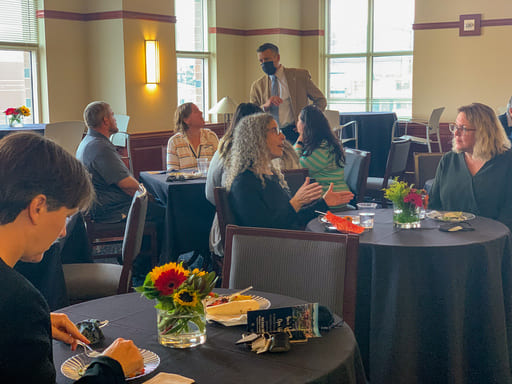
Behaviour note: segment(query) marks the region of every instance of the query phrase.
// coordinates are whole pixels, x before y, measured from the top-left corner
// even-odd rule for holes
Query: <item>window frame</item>
[[[199,59],[203,60],[203,83],[204,85],[202,90],[203,104],[203,115],[206,115],[209,108],[209,101],[211,84],[210,83],[210,61],[211,55],[208,32],[209,17],[208,10],[208,0],[201,0],[202,4],[203,39],[203,51],[192,51],[176,50],[176,63],[178,63],[178,59],[182,58],[189,59]],[[178,46],[177,41],[178,35],[176,30],[176,47]],[[176,1],[175,4],[175,15],[176,13]],[[177,82],[177,95],[178,93],[178,84]]]
[[[366,94],[365,100],[365,112],[371,112],[374,101],[373,94],[373,67],[375,58],[398,56],[400,57],[409,56],[414,60],[413,53],[414,47],[410,50],[392,51],[383,51],[375,52],[373,45],[374,13],[374,0],[368,0],[367,31],[366,52],[344,53],[331,53],[330,50],[331,25],[330,21],[331,7],[331,0],[326,0],[326,19],[327,32],[325,42],[326,46],[325,65],[326,75],[325,79],[326,85],[326,96],[328,104],[342,103],[347,100],[356,101],[360,99],[345,99],[330,97],[330,67],[331,59],[344,58],[365,58],[366,62],[366,76],[365,80],[366,84],[365,90]],[[398,102],[411,102],[411,114],[412,116],[412,82],[411,84],[411,97],[406,99],[395,98],[389,99]],[[404,117],[410,118],[411,116],[399,116]]]

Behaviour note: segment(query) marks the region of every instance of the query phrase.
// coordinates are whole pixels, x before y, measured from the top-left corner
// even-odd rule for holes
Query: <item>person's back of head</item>
[[[85,109],[83,115],[84,121],[87,127],[91,129],[96,129],[101,126],[104,118],[108,117],[110,106],[108,103],[101,101],[95,101],[88,104]]]
[[[507,105],[507,113],[512,116],[512,96],[509,100],[508,104]]]
[[[253,103],[240,103],[237,107],[230,125],[224,134],[219,144],[219,148],[218,149],[220,157],[224,159],[228,157],[231,150],[232,146],[233,135],[237,125],[244,117],[254,114],[258,113],[262,113],[263,111],[259,106]]]
[[[45,195],[47,200],[48,209],[52,211],[65,207],[69,209],[79,208],[86,209],[94,198],[94,190],[87,170],[78,160],[57,144],[52,141],[34,133],[15,133],[0,140],[0,202],[0,225],[4,225],[14,221],[21,211],[29,205],[33,198],[40,194]]]

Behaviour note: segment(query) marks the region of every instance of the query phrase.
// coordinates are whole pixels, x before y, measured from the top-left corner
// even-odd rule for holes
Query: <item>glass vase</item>
[[[197,346],[206,342],[206,321],[204,308],[200,311],[194,311],[187,313],[183,313],[175,310],[171,311],[162,310],[157,308],[157,327],[159,343],[166,347],[175,348],[188,348]]]
[[[6,115],[6,121],[8,126],[11,127],[23,127],[23,117],[20,113],[20,115],[13,116],[15,115]]]
[[[420,220],[420,215],[419,208],[414,205],[414,203],[407,203],[399,204],[393,203],[393,222],[396,227],[404,229],[420,228],[421,225]]]

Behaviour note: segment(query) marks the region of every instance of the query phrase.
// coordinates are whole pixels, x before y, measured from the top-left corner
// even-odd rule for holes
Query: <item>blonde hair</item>
[[[483,161],[487,161],[499,154],[503,153],[511,148],[511,144],[502,125],[498,121],[493,109],[486,105],[479,103],[474,103],[458,108],[458,113],[464,113],[470,124],[476,129],[475,134],[475,143],[473,149],[473,157],[477,158]],[[451,147],[455,147],[454,142]],[[460,152],[455,150],[455,152]]]
[[[267,128],[273,119],[272,115],[265,113],[259,113],[244,117],[239,123],[234,133],[232,146],[230,160],[227,164],[226,175],[226,188],[229,190],[235,178],[247,170],[251,170],[261,181],[263,186],[265,186],[264,174],[269,170],[278,177],[280,185],[285,189],[289,190],[288,186],[280,169],[279,165],[272,161],[272,157],[267,145],[267,136],[268,132]]]
[[[286,140],[283,143],[283,155],[278,159],[274,159],[274,162],[279,162],[281,170],[296,169],[301,168],[299,158],[293,147],[291,143]]]
[[[191,102],[187,102],[187,103],[182,104],[176,109],[175,116],[175,122],[176,132],[184,133],[188,130],[188,126],[184,121],[184,119],[188,118],[192,112],[192,106],[195,105]]]

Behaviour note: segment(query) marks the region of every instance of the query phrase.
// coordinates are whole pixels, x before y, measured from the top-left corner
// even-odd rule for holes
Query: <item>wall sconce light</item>
[[[159,69],[160,65],[159,60],[159,50],[158,41],[154,40],[145,40],[146,79],[146,84],[158,84],[160,81],[160,73]]]

